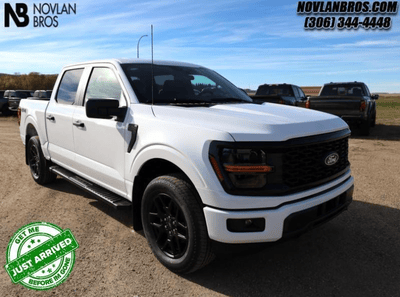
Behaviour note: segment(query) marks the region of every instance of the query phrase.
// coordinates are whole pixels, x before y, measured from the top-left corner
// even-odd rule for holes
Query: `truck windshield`
[[[152,67],[151,64],[123,64],[122,67],[138,99],[142,103],[152,103],[152,85],[153,87],[154,104],[171,104],[188,103],[193,104],[200,103],[221,103],[244,102],[251,103],[252,99],[239,89],[227,80],[215,72],[209,69],[201,67],[176,66],[166,65],[153,65],[154,80],[152,84]]]
[[[27,91],[16,91],[11,93],[11,97],[26,98],[31,96],[31,93]]]
[[[365,96],[365,92],[363,86],[359,84],[335,84],[333,85],[328,85],[324,86],[321,92],[320,96],[359,96],[357,97]]]
[[[264,85],[259,87],[256,93],[256,95],[274,95],[291,96],[293,97],[294,95],[291,86],[287,85]]]

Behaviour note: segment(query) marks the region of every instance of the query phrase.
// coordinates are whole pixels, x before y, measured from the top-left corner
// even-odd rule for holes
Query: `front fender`
[[[189,178],[196,188],[204,188],[206,184],[203,178],[198,169],[189,158],[177,150],[171,147],[164,145],[153,145],[143,149],[138,153],[130,167],[128,179],[131,181],[133,181],[135,177],[139,172],[143,165],[148,161],[155,159],[160,159],[165,160],[170,162],[176,166],[184,172]]]

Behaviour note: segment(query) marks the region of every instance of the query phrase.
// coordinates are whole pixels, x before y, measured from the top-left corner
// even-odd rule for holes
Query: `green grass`
[[[379,123],[392,124],[400,124],[400,95],[381,95],[379,99],[375,102],[377,102],[377,122]]]

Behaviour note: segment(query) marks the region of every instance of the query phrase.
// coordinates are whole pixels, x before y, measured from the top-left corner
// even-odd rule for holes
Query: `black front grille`
[[[348,160],[348,139],[350,135],[350,129],[345,129],[340,131],[313,136],[295,138],[280,142],[225,142],[213,141],[210,146],[210,155],[216,157],[219,167],[223,169],[222,158],[222,151],[225,149],[237,150],[238,149],[246,149],[263,150],[267,156],[266,164],[271,166],[275,169],[266,175],[266,186],[259,188],[236,188],[230,179],[228,173],[223,170],[221,172],[224,178],[221,183],[227,193],[234,195],[265,196],[280,196],[298,192],[313,188],[335,179],[344,174],[349,168],[350,164]],[[327,157],[336,153],[339,157],[336,163],[332,165],[327,165],[325,161]]]
[[[297,187],[317,182],[321,180],[324,180],[341,172],[349,166],[348,155],[348,137],[328,142],[294,147],[287,149],[283,155],[283,183],[290,187]],[[336,164],[329,166],[325,164],[325,158],[331,153],[336,153],[339,155],[339,159]]]

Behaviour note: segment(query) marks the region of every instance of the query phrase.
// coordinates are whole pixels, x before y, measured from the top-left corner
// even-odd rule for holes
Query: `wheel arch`
[[[202,205],[202,201],[198,192],[197,192],[196,188],[189,175],[179,166],[170,160],[163,158],[152,158],[143,163],[133,181],[132,200],[133,222],[133,227],[135,231],[142,230],[141,213],[141,203],[144,191],[149,183],[154,179],[160,176],[171,174],[178,174],[182,175],[185,180],[190,184],[191,184],[194,190],[194,194],[199,203]]]
[[[28,153],[27,151],[28,147],[28,142],[31,137],[35,136],[39,136],[37,131],[35,127],[32,123],[28,123],[26,127],[25,140],[25,161],[27,166],[29,164],[28,159]],[[40,140],[40,137],[39,138]]]

